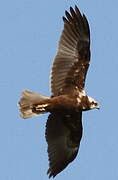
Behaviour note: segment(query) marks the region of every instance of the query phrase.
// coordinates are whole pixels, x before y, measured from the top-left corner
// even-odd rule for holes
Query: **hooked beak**
[[[96,107],[96,109],[100,110],[98,109],[100,109],[100,105],[98,104]]]

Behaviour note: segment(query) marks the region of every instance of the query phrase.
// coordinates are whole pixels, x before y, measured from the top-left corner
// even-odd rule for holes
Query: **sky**
[[[26,120],[20,119],[17,104],[22,90],[27,89],[50,96],[51,94],[49,82],[50,72],[51,66],[57,50],[58,42],[63,26],[62,16],[64,15],[65,10],[69,10],[70,6],[74,7],[75,3],[80,9],[87,17],[90,25],[91,33],[91,65],[87,75],[86,88],[87,94],[93,97],[102,105],[100,110],[94,110],[83,113],[83,126],[84,130],[79,152],[77,158],[61,173],[54,179],[59,180],[71,179],[86,180],[117,180],[118,178],[118,106],[117,102],[118,98],[118,28],[118,0],[93,0],[89,1],[85,0],[49,0],[5,0],[0,2],[0,64],[0,110],[1,114],[0,127],[0,171],[0,180],[48,180],[48,176],[46,174],[48,167],[47,145],[45,139],[45,126],[48,114]]]

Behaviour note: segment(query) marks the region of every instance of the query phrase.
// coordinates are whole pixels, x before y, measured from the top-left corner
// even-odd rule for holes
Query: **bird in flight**
[[[19,104],[20,114],[23,119],[28,118],[36,116],[45,113],[50,112],[46,125],[46,130],[45,135],[48,146],[49,168],[47,172],[48,176],[53,178],[67,167],[67,165],[75,159],[78,153],[80,142],[82,135],[82,112],[93,109],[99,109],[99,104],[91,97],[87,95],[84,88],[86,76],[90,62],[90,31],[88,22],[86,17],[83,13],[82,15],[76,5],[75,8],[70,7],[70,11],[65,11],[65,15],[63,18],[64,26],[59,42],[58,50],[52,67],[51,74],[51,92],[52,90],[51,98],[28,90],[23,91],[20,99]]]

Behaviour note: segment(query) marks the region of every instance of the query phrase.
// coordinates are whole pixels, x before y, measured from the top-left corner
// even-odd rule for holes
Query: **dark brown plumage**
[[[47,97],[27,90],[23,91],[21,98],[19,102],[20,110],[22,118],[27,118],[35,116],[43,113],[50,112],[47,122],[46,127],[46,134],[45,134],[48,145],[49,167],[48,171],[49,177],[54,177],[64,169],[68,164],[74,160],[77,155],[79,148],[82,135],[82,111],[99,108],[98,103],[92,98],[86,95],[84,88],[86,76],[90,61],[90,31],[88,22],[84,14],[82,16],[79,10],[76,5],[74,10],[71,6],[70,9],[70,13],[66,11],[65,13],[65,17],[63,17],[64,24],[64,28],[60,39],[59,44],[58,50],[52,67],[51,78],[51,85],[52,95],[51,97]]]
[[[70,15],[66,10],[66,17],[63,17],[64,23],[64,29],[60,38],[58,51],[53,64],[52,71],[51,83],[52,93],[55,96],[62,94],[69,93],[69,91],[77,90],[83,90],[85,82],[86,74],[89,66],[90,56],[90,32],[88,22],[85,16],[86,15],[81,15],[79,10],[76,5],[75,7],[75,12],[72,7],[71,9],[70,7]]]
[[[46,139],[48,144],[49,164],[49,168],[48,172],[50,178],[52,176],[54,177],[66,167],[70,162],[74,160],[78,152],[80,142],[82,135],[82,124],[81,120],[82,112],[78,113],[72,112],[68,114],[52,113],[49,115],[46,127]],[[72,123],[72,119],[73,121],[75,123]]]

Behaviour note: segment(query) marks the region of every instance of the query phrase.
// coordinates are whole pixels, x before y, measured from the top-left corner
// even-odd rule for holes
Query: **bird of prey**
[[[47,172],[49,176],[54,178],[55,176],[66,168],[69,163],[73,161],[76,157],[78,153],[80,142],[82,135],[82,112],[93,109],[99,109],[99,104],[91,97],[87,95],[84,88],[86,76],[90,62],[90,32],[89,25],[87,19],[85,15],[80,13],[79,9],[76,5],[75,8],[70,7],[70,11],[65,11],[65,15],[63,18],[64,26],[59,42],[58,50],[52,67],[51,74],[51,89],[52,93],[50,97],[45,96],[28,90],[23,91],[20,99],[19,104],[20,114],[22,118],[28,118],[36,116],[45,113],[50,112],[47,122],[45,135],[48,146],[49,168]]]

